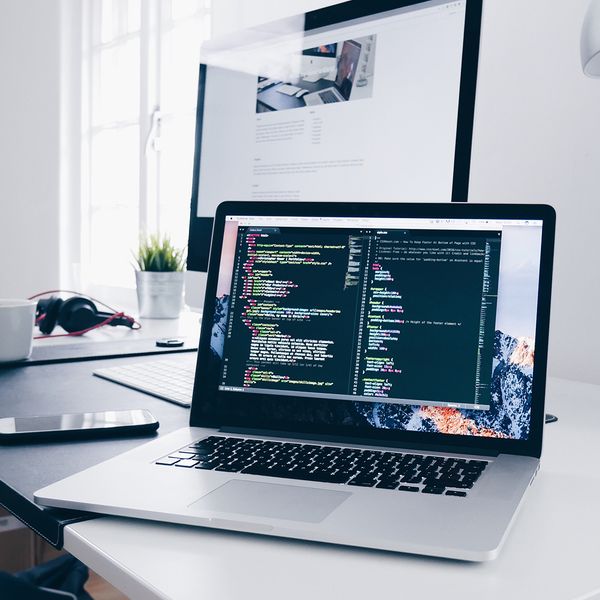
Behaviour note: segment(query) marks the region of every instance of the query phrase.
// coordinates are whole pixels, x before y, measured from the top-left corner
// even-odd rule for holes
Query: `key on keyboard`
[[[231,437],[211,436],[171,453],[157,461],[159,465],[174,466],[284,478],[413,492],[460,497],[466,496],[466,490],[471,489],[487,465],[487,461],[407,453],[326,446],[310,444],[269,441]]]
[[[189,355],[180,355],[172,359],[137,363],[114,367],[96,369],[93,374],[100,377],[177,404],[186,407],[191,405],[195,372],[196,352]]]
[[[331,103],[338,102],[338,99],[336,95],[330,90],[326,90],[320,93],[319,94],[320,98],[322,99],[324,103]]]

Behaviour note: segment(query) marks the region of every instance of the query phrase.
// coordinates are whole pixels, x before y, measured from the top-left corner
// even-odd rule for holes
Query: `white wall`
[[[284,0],[253,0],[249,2],[245,0],[219,0],[213,3],[212,17],[213,36],[224,34],[235,30],[268,22],[338,3],[345,0]]]
[[[58,238],[59,200],[59,42],[59,2],[45,0],[0,0],[0,297],[25,296],[57,286],[59,279],[59,242]]]
[[[600,336],[600,255],[598,239],[600,235],[600,80],[587,78],[582,73],[579,54],[580,30],[589,0],[486,0],[483,24],[471,174],[470,200],[485,202],[541,202],[553,205],[557,212],[557,226],[550,350],[550,374],[600,383],[600,352],[597,347]]]

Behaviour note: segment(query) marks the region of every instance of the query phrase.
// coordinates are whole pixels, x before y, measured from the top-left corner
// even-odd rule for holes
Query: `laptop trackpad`
[[[280,484],[273,484],[243,480],[231,480],[220,487],[207,494],[191,504],[188,508],[207,511],[225,512],[253,516],[318,523],[324,519],[338,506],[350,496],[352,492],[347,492]]]

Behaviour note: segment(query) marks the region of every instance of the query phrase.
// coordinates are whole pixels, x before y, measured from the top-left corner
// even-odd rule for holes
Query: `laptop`
[[[304,100],[306,105],[315,105],[346,101],[350,98],[354,79],[357,69],[361,51],[361,44],[355,41],[350,40],[343,43],[341,54],[338,60],[337,73],[334,85],[325,89],[305,95]]]
[[[551,207],[541,205],[312,203],[226,202],[216,212],[189,427],[165,434],[130,451],[37,491],[34,500],[43,505],[208,527],[475,561],[491,560],[498,554],[539,466],[542,441],[555,213]]]

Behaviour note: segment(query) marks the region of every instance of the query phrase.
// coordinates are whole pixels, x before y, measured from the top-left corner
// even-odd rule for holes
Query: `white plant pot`
[[[136,280],[139,316],[143,318],[154,318],[158,319],[179,318],[183,303],[184,272],[163,272],[135,271]]]

